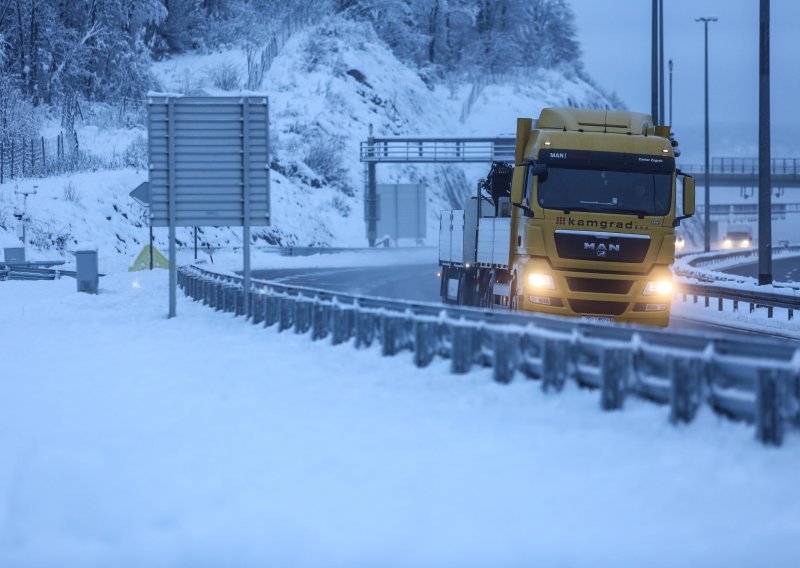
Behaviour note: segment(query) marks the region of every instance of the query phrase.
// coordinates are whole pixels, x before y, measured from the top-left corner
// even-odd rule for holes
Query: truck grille
[[[605,279],[593,278],[567,277],[566,279],[570,290],[577,292],[612,294],[619,294],[621,295],[628,294],[633,284],[632,280]]]
[[[648,235],[609,233],[586,231],[556,230],[554,237],[556,247],[559,257],[567,259],[603,261],[608,262],[639,263],[643,261],[649,249],[650,239]]]
[[[629,304],[626,302],[615,302],[603,301],[570,299],[568,301],[573,311],[580,314],[595,315],[605,315],[618,316],[625,312]]]

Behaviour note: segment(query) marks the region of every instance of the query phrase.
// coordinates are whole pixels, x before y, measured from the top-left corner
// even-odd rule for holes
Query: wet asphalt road
[[[772,269],[774,282],[789,282],[800,283],[800,257],[792,257],[794,258],[774,259]],[[734,275],[758,278],[758,267],[757,263],[745,265],[724,269],[723,272]]]
[[[439,268],[436,264],[339,268],[267,269],[253,271],[253,277],[293,285],[304,286],[351,294],[434,303],[439,303],[439,279],[437,275]],[[668,330],[722,333],[750,336],[763,334],[738,329],[727,326],[690,320],[673,315]]]

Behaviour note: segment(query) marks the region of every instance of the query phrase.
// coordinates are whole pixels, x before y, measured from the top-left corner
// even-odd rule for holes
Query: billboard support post
[[[245,287],[243,312],[250,317],[251,259],[251,230],[253,226],[268,226],[270,222],[269,169],[270,165],[268,97],[264,96],[195,97],[151,94],[148,99],[149,202],[151,227],[169,227],[169,318],[176,316],[177,286],[176,227],[242,227]]]
[[[251,270],[250,253],[251,230],[250,221],[250,202],[251,194],[249,165],[250,161],[250,115],[249,100],[245,96],[242,100],[242,149],[243,201],[243,291],[244,313],[246,318],[250,317]]]
[[[168,164],[168,197],[169,249],[169,311],[168,318],[176,317],[177,260],[176,255],[176,211],[177,207],[176,190],[176,168],[175,151],[176,147],[175,130],[175,118],[174,99],[170,98],[168,102],[168,138],[167,142]]]

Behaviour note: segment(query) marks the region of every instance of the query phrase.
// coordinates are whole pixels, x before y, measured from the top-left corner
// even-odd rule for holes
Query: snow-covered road
[[[757,445],[750,426],[731,423],[706,411],[689,427],[673,428],[665,408],[631,399],[623,412],[601,413],[596,392],[569,386],[563,394],[544,396],[536,382],[518,380],[507,387],[492,383],[489,370],[453,377],[442,360],[421,371],[412,366],[410,353],[382,359],[378,349],[358,351],[256,327],[180,298],[177,319],[166,320],[166,271],[138,273],[113,272],[103,280],[99,297],[75,293],[75,281],[0,282],[0,566],[756,566],[796,566],[800,561],[800,496],[796,490],[800,459],[800,439],[791,435],[779,451]]]

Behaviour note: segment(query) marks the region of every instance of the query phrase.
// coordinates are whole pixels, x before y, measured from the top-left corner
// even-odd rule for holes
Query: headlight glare
[[[533,288],[544,289],[555,289],[554,281],[552,275],[540,273],[530,273],[527,277],[528,285]]]
[[[651,281],[646,284],[643,294],[647,296],[652,295],[671,295],[673,291],[673,285],[671,281],[667,280],[659,280],[657,281]]]

